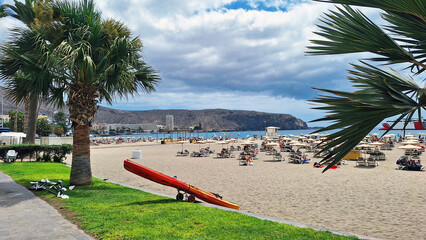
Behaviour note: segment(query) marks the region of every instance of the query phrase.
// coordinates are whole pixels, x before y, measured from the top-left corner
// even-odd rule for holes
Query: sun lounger
[[[188,156],[189,155],[189,151],[187,150],[183,151],[182,153],[182,151],[178,151],[176,155],[177,156]]]
[[[377,163],[376,159],[371,157],[372,158],[368,158],[367,161],[367,166],[371,167],[375,167],[378,166],[378,161]]]
[[[272,158],[276,161],[283,161],[283,155],[282,157],[281,153],[275,153],[274,157]]]
[[[357,161],[356,162],[356,166],[366,166],[368,165],[366,159],[362,157],[358,157]]]
[[[253,165],[254,162],[251,158],[247,157],[248,158],[243,158],[239,159],[239,163],[240,167],[242,165],[248,166]]]

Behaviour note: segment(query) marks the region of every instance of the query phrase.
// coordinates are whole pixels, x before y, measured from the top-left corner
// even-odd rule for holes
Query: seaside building
[[[138,132],[142,131],[147,132],[151,132],[155,133],[158,132],[158,128],[156,124],[157,123],[153,123],[133,124],[113,124],[99,123],[95,123],[91,125],[91,130],[95,130],[102,134],[109,134],[110,131],[113,130],[115,131],[119,129],[122,130],[134,132]]]
[[[166,115],[166,129],[169,130],[174,130],[174,119],[173,115]]]
[[[271,126],[270,127],[266,127],[265,132],[265,136],[272,139],[276,139],[280,137],[279,136],[278,131],[279,127],[275,127]]]

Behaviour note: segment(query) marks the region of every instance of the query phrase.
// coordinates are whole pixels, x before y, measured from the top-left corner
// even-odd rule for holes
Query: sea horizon
[[[227,131],[207,132],[168,132],[148,133],[126,134],[120,134],[108,136],[103,137],[107,137],[140,138],[167,139],[177,140],[184,138],[199,138],[210,139],[215,137],[218,138],[231,138],[246,139],[255,135],[259,138],[265,135],[265,131]],[[319,129],[308,128],[310,129],[283,130],[278,130],[279,135],[302,135],[312,134]],[[386,134],[395,134],[395,136],[404,136],[404,130],[391,130]],[[406,130],[405,134],[413,134],[416,136],[423,134],[421,130]],[[368,134],[377,133],[379,137],[383,135],[385,131],[379,128],[375,128]],[[330,134],[335,132],[339,130],[335,130],[333,131],[325,131],[319,134]],[[99,136],[90,136],[93,137],[101,137]],[[424,131],[424,135],[426,135],[426,131]]]

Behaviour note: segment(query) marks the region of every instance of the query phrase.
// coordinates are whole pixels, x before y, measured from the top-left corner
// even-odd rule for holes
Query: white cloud
[[[322,114],[311,110],[306,100],[314,98],[317,94],[311,87],[341,88],[346,89],[350,84],[346,79],[346,70],[349,62],[356,62],[354,55],[324,56],[306,56],[305,51],[310,39],[319,38],[313,34],[320,15],[334,5],[301,0],[250,0],[249,3],[254,7],[261,5],[273,8],[286,10],[271,11],[234,9],[230,10],[222,8],[234,0],[161,0],[95,0],[98,8],[102,11],[105,18],[110,17],[123,21],[131,29],[134,34],[140,36],[144,44],[143,54],[146,61],[160,72],[163,81],[155,94],[132,99],[126,103],[118,103],[112,107],[129,109],[176,108],[196,109],[219,108],[241,109],[294,114],[305,120],[310,120]],[[11,23],[0,19],[0,41],[4,39],[4,27]]]

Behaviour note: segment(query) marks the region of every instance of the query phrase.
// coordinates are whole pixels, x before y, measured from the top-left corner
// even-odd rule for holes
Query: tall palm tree
[[[343,4],[334,11],[330,11],[321,20],[320,31],[315,33],[323,38],[323,40],[312,40],[313,46],[309,47],[308,53],[314,55],[343,54],[349,53],[366,52],[373,53],[374,57],[367,59],[370,63],[361,60],[359,64],[352,64],[354,70],[349,71],[349,79],[358,90],[353,92],[348,92],[323,89],[318,89],[326,94],[312,101],[321,105],[315,108],[328,111],[328,116],[314,121],[332,121],[331,125],[318,131],[339,130],[329,136],[321,145],[326,149],[334,149],[321,161],[328,163],[330,167],[339,161],[382,121],[389,117],[398,116],[397,121],[405,121],[405,127],[414,115],[420,119],[422,112],[426,105],[425,87],[419,87],[412,77],[421,75],[426,69],[426,0],[317,0],[315,1],[339,4]],[[374,8],[382,11],[381,15],[386,24],[383,29],[378,26],[360,11],[352,8],[351,6],[358,6]],[[372,62],[377,62],[387,65],[399,65],[411,70],[411,76],[405,76],[391,69],[374,66]],[[391,127],[395,127],[396,121]]]
[[[30,29],[15,29],[16,37],[14,41],[7,44],[4,50],[6,58],[2,68],[0,63],[1,72],[8,76],[28,66],[32,66],[28,72],[36,71],[40,73],[35,78],[29,77],[21,81],[12,81],[8,82],[19,98],[23,98],[27,92],[36,93],[49,98],[50,102],[59,106],[68,105],[74,133],[73,142],[74,146],[70,179],[71,184],[80,185],[86,185],[91,183],[92,179],[90,160],[89,131],[100,101],[105,100],[110,105],[115,97],[122,98],[142,92],[153,92],[160,79],[156,72],[141,59],[141,40],[137,37],[132,38],[129,30],[122,23],[112,20],[103,20],[92,1],[83,0],[79,2],[72,2],[62,1],[52,3],[53,15],[58,17],[55,21],[47,22],[41,27]],[[30,41],[32,45],[32,51],[25,51]],[[34,62],[43,63],[37,66]]]
[[[54,72],[58,75],[50,90],[52,93],[51,100],[60,105],[65,103],[63,95],[67,95],[67,103],[74,132],[72,165],[70,179],[71,184],[82,185],[90,184],[92,180],[90,160],[89,131],[100,101],[104,100],[111,105],[115,96],[120,98],[135,94],[140,91],[149,93],[155,91],[155,85],[161,80],[155,71],[142,60],[140,51],[142,46],[141,41],[138,37],[131,38],[129,30],[122,23],[112,20],[102,20],[100,12],[96,10],[93,1],[89,0],[75,2],[56,2],[53,6],[54,11],[61,17],[64,28],[62,42],[54,49],[54,53],[61,59],[61,63],[56,66],[61,68]]]
[[[45,4],[43,0],[27,0],[23,3],[15,0],[13,5],[5,4],[3,8],[8,10],[10,16],[21,21],[23,23],[31,30],[36,30],[42,27],[46,22],[53,21],[51,10],[49,13],[49,7]],[[25,123],[24,131],[27,135],[25,142],[35,144],[36,122],[38,117],[39,103],[39,93],[31,91],[31,95],[29,92],[22,96],[16,92],[17,90],[9,86],[7,88],[7,92],[9,96],[16,103],[24,102],[25,106]],[[12,71],[5,71],[13,74],[8,76],[2,73],[3,78],[7,78],[7,81],[26,81],[26,78],[35,78],[34,74],[37,75],[40,73],[34,71],[26,72],[28,69],[39,68],[43,68],[43,63],[36,60],[40,58],[31,53],[32,59],[31,63],[27,61],[25,67],[21,63],[19,71],[24,73],[18,78]],[[27,52],[19,51],[18,58],[14,59],[14,61],[21,61],[26,58],[28,58]],[[22,48],[29,52],[34,51],[26,46]],[[11,51],[2,47],[2,51],[6,54]],[[6,57],[8,63],[10,63],[10,57],[14,56],[12,54]],[[7,68],[10,66],[0,63],[3,67]],[[27,44],[34,44],[30,41],[26,41]],[[32,66],[37,63],[40,66]],[[16,28],[14,32],[19,31]]]

